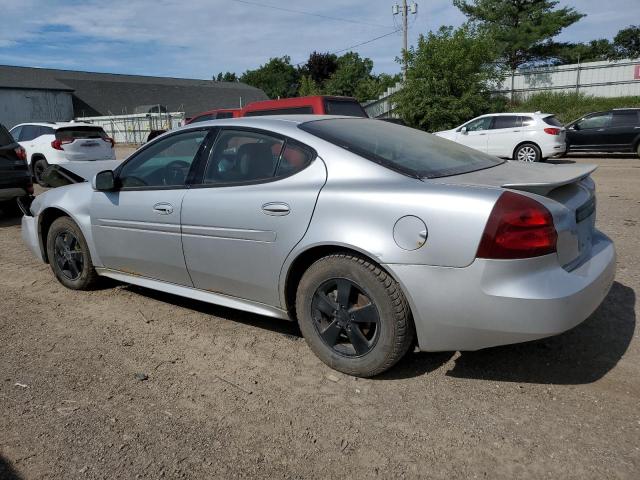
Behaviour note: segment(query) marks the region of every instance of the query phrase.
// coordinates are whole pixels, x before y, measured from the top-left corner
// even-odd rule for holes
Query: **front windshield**
[[[419,130],[374,119],[344,118],[311,121],[301,124],[298,128],[386,167],[417,178],[435,178],[466,173],[492,167],[504,162],[495,157]]]

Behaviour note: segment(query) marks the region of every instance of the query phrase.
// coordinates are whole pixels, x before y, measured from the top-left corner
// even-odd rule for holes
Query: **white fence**
[[[558,92],[577,92],[592,96],[605,97],[640,96],[640,59],[635,60],[628,59],[616,61],[590,62],[552,67],[540,67],[520,70],[515,73],[513,94],[517,98],[523,99],[533,94],[545,91]],[[399,83],[389,89],[378,98],[364,104],[365,110],[370,117],[377,118],[393,117],[394,106],[391,100],[392,95],[402,88],[403,84]],[[500,94],[511,95],[511,77],[509,76],[493,91]]]
[[[170,130],[178,127],[184,124],[185,118],[184,112],[174,112],[168,113],[156,113],[120,115],[93,117],[77,117],[76,121],[86,122],[101,126],[117,143],[122,143],[138,145],[145,143],[150,132],[154,130]]]

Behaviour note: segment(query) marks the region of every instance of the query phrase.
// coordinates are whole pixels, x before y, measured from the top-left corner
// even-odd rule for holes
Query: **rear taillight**
[[[477,254],[477,258],[498,259],[514,259],[534,257],[549,254],[556,251],[557,233],[554,226],[552,215],[542,204],[526,196],[507,191],[502,194],[496,203],[491,213],[483,234]]]
[[[106,142],[109,142],[111,144],[111,148],[114,148],[115,144],[114,138],[106,137],[102,139]]]
[[[546,127],[548,128],[544,128],[544,132],[551,135],[560,135],[561,131],[561,129],[559,128],[554,128]]]
[[[75,139],[56,139],[51,142],[51,147],[57,150],[64,150],[62,146],[63,145],[72,143]]]
[[[14,151],[15,151],[17,158],[20,160],[26,161],[27,159],[26,152],[24,148],[22,147],[16,147]]]
[[[28,194],[32,195],[34,192],[34,187],[32,183],[28,184],[27,189]]]

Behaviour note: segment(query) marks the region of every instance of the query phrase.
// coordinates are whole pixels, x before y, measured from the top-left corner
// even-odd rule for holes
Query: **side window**
[[[614,111],[613,114],[611,124],[612,127],[623,126],[636,126],[640,125],[640,111]]]
[[[154,143],[137,154],[124,164],[119,173],[119,179],[123,188],[142,187],[164,187],[173,186],[177,187],[184,186],[190,168],[208,132],[207,130],[198,130],[172,135]]]
[[[19,141],[21,132],[23,127],[21,126],[17,126],[19,127],[14,127],[14,128],[10,130],[10,132],[13,138],[17,141]]]
[[[532,126],[536,123],[532,117],[525,116],[521,116],[523,117],[519,117],[523,127],[527,127]],[[558,126],[562,126],[562,124],[561,124]]]
[[[233,117],[233,113],[231,112],[218,112],[216,115],[216,119],[222,119],[231,118]]]
[[[49,127],[41,126],[39,132],[38,131],[38,136],[47,135],[54,135],[55,132],[53,128]]]
[[[288,141],[281,156],[276,173],[276,177],[287,176],[302,170],[308,166],[314,158],[314,153],[310,150],[294,142]]]
[[[514,128],[521,126],[521,122],[520,117],[516,116],[509,116],[501,115],[495,117],[492,127],[493,130],[499,129]]]
[[[494,117],[484,117],[479,119],[472,121],[464,125],[468,131],[475,131],[488,130]]]
[[[33,125],[23,125],[20,136],[20,141],[30,141],[34,139],[39,136],[40,127]]]
[[[603,113],[596,114],[586,117],[578,122],[579,128],[582,129],[589,129],[602,128],[608,126],[610,122],[611,118],[611,112]]]
[[[211,151],[204,174],[203,183],[208,184],[231,183],[242,183],[269,179],[274,176],[280,155],[284,144],[284,140],[264,134],[255,132],[235,130],[223,130]]]
[[[244,114],[248,117],[257,116],[280,115],[310,114],[314,114],[312,106],[302,106],[300,107],[280,108],[267,110],[249,111]]]

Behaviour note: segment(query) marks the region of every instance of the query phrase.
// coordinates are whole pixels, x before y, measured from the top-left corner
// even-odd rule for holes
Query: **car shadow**
[[[22,216],[14,214],[6,214],[0,210],[0,228],[13,227],[21,224]]]
[[[0,454],[0,480],[21,480],[22,477],[15,471],[10,462],[6,459]]]
[[[464,352],[456,359],[454,368],[447,372],[448,376],[460,378],[528,383],[570,385],[591,383],[601,378],[615,367],[626,351],[634,335],[636,320],[635,306],[636,296],[633,289],[615,281],[610,292],[600,307],[583,323],[571,330],[560,335],[536,341],[469,352]]]
[[[274,318],[216,305],[159,291],[133,285],[126,285],[124,288],[137,294],[159,301],[167,303],[201,313],[218,317],[227,320],[281,334],[298,339],[302,339],[302,335],[299,329],[297,322],[293,322],[282,319]]]
[[[550,164],[560,165],[565,164],[574,164],[577,162],[575,161],[564,158],[562,159],[547,159],[545,163]]]
[[[636,159],[638,158],[636,154],[632,152],[626,153],[618,153],[596,152],[571,152],[567,153],[565,158],[598,159]]]

